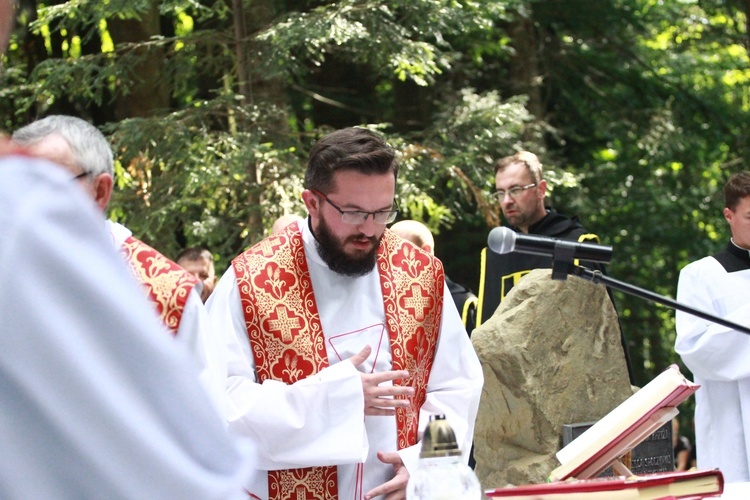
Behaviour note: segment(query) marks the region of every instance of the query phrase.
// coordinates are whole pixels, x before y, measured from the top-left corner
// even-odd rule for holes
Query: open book
[[[650,500],[668,498],[698,498],[722,494],[724,485],[723,476],[717,468],[709,470],[666,472],[626,477],[612,477],[588,479],[575,479],[550,483],[513,486],[486,491],[486,496],[492,498],[503,498],[519,500]]]
[[[586,479],[595,477],[612,464],[616,475],[631,476],[631,472],[617,460],[624,455],[663,424],[677,415],[677,406],[695,392],[700,386],[686,379],[676,364],[671,366],[597,422],[556,454],[561,465],[552,471],[548,481],[558,481],[570,478]]]

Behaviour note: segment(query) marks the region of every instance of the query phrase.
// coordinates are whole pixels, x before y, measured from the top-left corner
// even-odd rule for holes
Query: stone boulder
[[[567,424],[596,421],[633,394],[622,347],[617,314],[604,287],[572,275],[565,280],[551,280],[551,269],[537,269],[528,274],[515,286],[490,319],[472,332],[472,341],[482,365],[485,380],[477,420],[474,441],[475,470],[484,489],[513,484],[545,482],[550,472],[559,465],[555,455],[561,446],[562,426]]]

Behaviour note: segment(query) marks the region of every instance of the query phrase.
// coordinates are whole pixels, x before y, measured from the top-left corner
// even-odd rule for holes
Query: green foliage
[[[220,264],[226,265],[227,259],[262,238],[247,222],[259,212],[266,219],[268,230],[273,219],[286,211],[300,212],[299,196],[301,192],[300,161],[293,146],[282,150],[264,141],[262,134],[243,124],[257,122],[258,116],[274,110],[260,107],[248,108],[236,95],[226,95],[213,100],[196,103],[191,107],[162,117],[123,120],[108,129],[120,160],[119,190],[114,195],[112,215],[130,227],[136,227],[143,239],[157,243],[167,255],[174,255],[184,246],[205,245],[220,256]],[[215,123],[227,122],[230,114],[243,132],[216,129]],[[259,206],[249,203],[256,194],[261,199]],[[247,165],[257,167],[257,177],[251,175]]]
[[[112,0],[105,2],[94,2],[83,0],[73,0],[66,2],[40,6],[37,10],[37,20],[30,23],[29,27],[33,31],[48,33],[65,31],[75,33],[82,33],[84,37],[92,36],[97,31],[101,21],[109,18],[126,19],[140,19],[142,13],[149,9],[151,2],[147,0]]]
[[[560,193],[560,203],[582,213],[586,222],[617,250],[609,271],[617,278],[674,298],[679,269],[692,260],[716,251],[727,238],[718,194],[728,174],[742,168],[747,152],[747,131],[743,108],[735,103],[746,101],[746,86],[738,85],[747,56],[744,50],[738,51],[732,30],[738,26],[723,15],[710,15],[696,4],[672,2],[645,2],[632,12],[638,21],[621,34],[637,38],[616,43],[618,33],[608,34],[608,40],[594,51],[589,40],[585,44],[573,38],[566,46],[567,58],[561,61],[577,71],[587,66],[584,80],[562,65],[558,67],[561,85],[570,96],[559,104],[570,123],[554,123],[560,145],[553,149],[567,160],[566,170],[583,177],[579,191]],[[679,360],[673,351],[674,327],[671,311],[625,295],[617,298],[640,381],[647,381],[668,364]]]
[[[365,64],[381,77],[394,77],[403,81],[409,79],[422,86],[434,83],[436,77],[449,67],[453,56],[444,39],[447,34],[490,31],[495,20],[504,17],[506,2],[485,2],[469,1],[460,3],[448,0],[425,0],[402,2],[345,0],[337,2],[328,2],[307,12],[293,12],[258,35],[258,39],[268,45],[269,54],[264,59],[266,65],[263,70],[301,78],[334,54],[348,61]]]
[[[491,198],[494,160],[525,148],[541,156],[552,193],[550,200],[562,213],[580,214],[586,226],[616,248],[609,272],[613,277],[673,298],[680,267],[721,247],[728,234],[721,213],[721,187],[730,173],[747,168],[750,131],[747,14],[739,2],[659,0],[438,0],[244,1],[246,18],[235,24],[232,2],[205,0],[152,0],[92,2],[70,0],[20,12],[21,25],[4,60],[0,83],[0,117],[8,130],[51,112],[74,114],[91,120],[111,136],[118,162],[118,187],[109,214],[170,256],[186,245],[205,244],[219,255],[219,268],[238,252],[263,237],[278,214],[305,212],[300,200],[307,148],[330,127],[368,124],[382,131],[400,154],[401,166],[397,198],[401,218],[423,219],[438,236],[437,250],[451,276],[477,289],[478,255],[490,227],[498,223],[498,207]],[[668,364],[679,361],[673,350],[674,320],[670,310],[618,292],[616,298],[640,383],[645,383]],[[116,27],[137,26],[154,10],[161,15],[159,26],[142,39],[126,43],[112,38]],[[167,88],[167,101],[144,112],[138,112],[143,88]],[[254,26],[238,41],[236,25]],[[149,74],[142,69],[149,60],[159,65]],[[239,49],[248,61],[236,60]]]

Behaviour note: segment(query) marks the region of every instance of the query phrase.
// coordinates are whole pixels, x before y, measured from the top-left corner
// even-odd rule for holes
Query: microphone
[[[564,256],[571,259],[579,259],[594,262],[608,263],[611,259],[613,250],[611,246],[564,240],[535,235],[519,234],[507,227],[496,227],[490,231],[488,238],[488,247],[493,251],[499,254],[503,254],[515,251],[524,253],[556,257]]]

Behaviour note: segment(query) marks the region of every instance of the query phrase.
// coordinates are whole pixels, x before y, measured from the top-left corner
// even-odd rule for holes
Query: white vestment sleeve
[[[234,271],[231,266],[218,283],[207,304],[215,333],[224,336],[227,346],[227,395],[228,417],[230,428],[239,434],[251,437],[257,446],[257,464],[260,469],[271,470],[363,462],[367,454],[364,419],[364,398],[360,374],[350,362],[339,363],[299,382],[289,385],[276,381],[268,381],[258,384]]]
[[[104,231],[101,214],[65,171],[53,165],[22,158],[0,159],[0,324],[0,397],[3,406],[0,415],[0,497],[11,499],[34,498],[154,498],[211,499],[242,498],[242,488],[248,476],[248,463],[230,440],[207,395],[197,380],[197,372],[186,351],[167,337]]]
[[[750,335],[743,333],[678,310],[676,314],[677,339],[674,347],[688,368],[697,376],[706,380],[731,381],[750,377]],[[687,265],[680,273],[677,296],[677,301],[692,307],[743,325],[750,325],[750,303],[745,299],[748,295],[746,289],[732,287],[731,279],[716,259],[708,257]],[[744,301],[744,305],[734,308],[729,304],[733,301]],[[743,287],[745,282],[739,282],[738,286]]]
[[[183,344],[192,355],[200,371],[200,380],[204,387],[215,402],[220,415],[225,416],[226,408],[225,400],[226,358],[222,344],[215,340],[208,314],[200,297],[203,284],[199,281],[193,288],[187,298],[180,321],[178,330],[175,336],[165,327],[165,334],[176,338],[177,342]],[[114,248],[120,249],[128,237],[132,237],[132,231],[121,224],[106,220],[106,228],[110,234]],[[159,317],[152,305],[155,315]]]
[[[464,460],[468,462],[483,383],[483,372],[479,361],[446,285],[443,294],[443,311],[439,339],[428,385],[426,400],[421,409],[419,422],[420,444],[398,451],[408,470],[412,473],[417,469],[422,435],[431,415],[444,414],[456,436],[457,442],[463,453]]]
[[[191,290],[185,305],[175,340],[185,345],[195,361],[199,369],[199,378],[204,387],[216,403],[217,409],[224,418],[226,414],[225,385],[227,373],[226,355],[224,349],[224,345],[215,338],[208,314],[200,296],[200,283]]]

